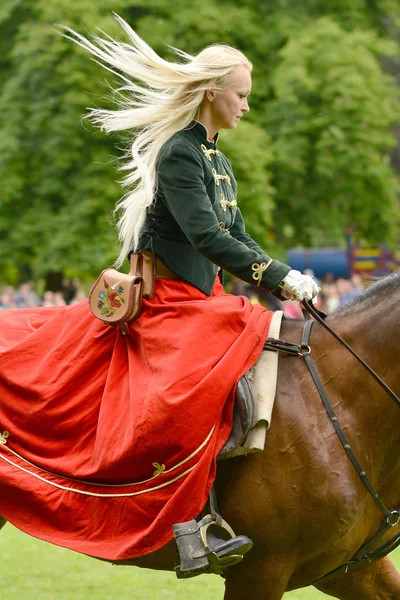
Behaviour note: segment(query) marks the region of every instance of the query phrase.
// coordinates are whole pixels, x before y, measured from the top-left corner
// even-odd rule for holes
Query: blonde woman
[[[218,572],[240,560],[253,544],[244,534],[224,541],[218,534],[220,519],[209,520],[196,521],[207,500],[216,473],[216,458],[231,430],[234,391],[239,380],[257,361],[268,333],[271,313],[244,297],[226,294],[218,276],[222,269],[270,291],[281,290],[296,300],[311,299],[319,291],[312,279],[271,258],[247,235],[237,200],[237,186],[230,164],[216,146],[220,129],[234,129],[249,110],[252,65],[240,51],[219,43],[193,56],[177,51],[179,62],[168,62],[160,58],[123,20],[117,17],[130,40],[126,44],[107,37],[85,38],[69,30],[68,35],[121,77],[123,86],[117,111],[91,110],[92,119],[106,131],[130,131],[131,141],[124,182],[128,189],[120,204],[119,236],[122,243],[119,264],[131,253],[153,255],[156,270],[155,297],[144,301],[140,317],[129,325],[128,335],[104,325],[90,313],[87,300],[71,306],[0,312],[1,349],[4,359],[0,368],[0,424],[4,432],[0,451],[7,460],[0,460],[0,513],[23,530],[35,536],[99,558],[117,562],[154,552],[175,537],[179,548],[178,577],[189,577],[205,572]]]

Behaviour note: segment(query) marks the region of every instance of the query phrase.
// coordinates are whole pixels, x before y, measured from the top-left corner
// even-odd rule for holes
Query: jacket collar
[[[186,130],[191,130],[196,137],[200,142],[204,144],[209,148],[216,148],[216,143],[219,135],[217,132],[214,138],[214,141],[210,141],[208,138],[208,133],[206,127],[201,123],[197,121],[193,121]]]

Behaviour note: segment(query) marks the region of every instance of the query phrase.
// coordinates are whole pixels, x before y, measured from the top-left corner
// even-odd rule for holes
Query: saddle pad
[[[264,450],[267,429],[270,427],[276,390],[278,369],[278,359],[279,353],[265,350],[264,349],[255,365],[248,371],[246,375],[251,384],[254,401],[254,413],[253,422],[248,434],[243,443],[231,451],[218,456],[218,460],[221,460]],[[272,317],[268,337],[275,338],[279,338],[281,323],[283,315],[283,311],[275,311]]]

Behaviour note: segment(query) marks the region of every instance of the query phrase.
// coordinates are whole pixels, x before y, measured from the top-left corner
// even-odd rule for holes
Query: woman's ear
[[[207,90],[206,91],[206,97],[208,101],[212,102],[214,100],[215,96],[215,91],[213,89],[209,89]]]

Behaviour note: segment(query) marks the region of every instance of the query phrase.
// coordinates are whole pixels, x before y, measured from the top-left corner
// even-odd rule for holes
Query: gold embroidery
[[[229,228],[225,228],[225,223],[221,221],[218,226],[224,231],[227,232],[229,232]]]
[[[207,149],[207,147],[203,144],[201,144],[201,148],[203,152],[209,161],[211,162],[211,155],[213,154],[217,155],[218,153],[218,151],[213,149]]]
[[[253,275],[253,279],[256,281],[258,286],[260,285],[263,272],[268,269],[268,268],[272,262],[271,258],[267,264],[263,262],[262,264],[254,263],[252,266],[252,270],[254,271]]]
[[[220,205],[224,212],[226,212],[226,208],[228,207],[232,210],[233,208],[237,206],[237,202],[235,198],[233,201],[230,201],[226,200],[224,194],[221,193],[220,196]]]
[[[63,490],[80,494],[102,497],[127,497],[134,496],[165,487],[185,476],[196,467],[198,463],[191,467],[183,473],[171,480],[150,489],[132,493],[125,493],[119,494],[111,493],[101,494],[89,492],[75,488],[63,486],[48,480],[44,477],[19,465],[0,453],[0,459],[28,474],[48,484]],[[41,468],[27,460],[19,454],[12,450],[8,445],[3,448],[15,456],[21,461],[43,473],[55,476],[68,482],[76,483],[96,487],[96,485],[89,481],[73,479],[53,473]],[[190,461],[207,445],[211,438],[215,429],[215,424],[206,438],[199,447],[181,461],[163,472],[165,475],[171,473]],[[100,487],[111,488],[124,488],[146,484],[152,481],[157,476],[154,476],[146,480],[139,482],[120,484],[107,484],[103,483]]]
[[[164,482],[160,485],[134,492],[126,493],[104,493],[92,492],[59,484],[53,481],[48,480],[10,460],[0,454],[0,459],[4,461],[23,472],[38,479],[46,484],[70,493],[94,497],[107,498],[112,498],[133,497],[155,491],[167,487],[187,475],[194,470],[198,463],[192,466],[172,479]],[[121,486],[117,485],[108,487],[128,487],[125,485]],[[90,484],[94,487],[95,487],[95,484]],[[128,484],[131,485],[138,485],[136,484]]]
[[[7,442],[7,438],[9,437],[9,433],[8,431],[4,431],[3,434],[0,434],[0,444],[5,445]]]
[[[212,171],[216,185],[219,186],[219,182],[220,180],[224,180],[227,181],[228,184],[231,185],[231,179],[229,175],[223,174],[225,175],[217,174],[217,173],[215,169],[213,167]]]
[[[163,472],[165,471],[165,466],[164,464],[160,464],[156,462],[155,462],[151,464],[155,469],[155,471],[153,473],[153,477],[155,477],[159,475]]]

